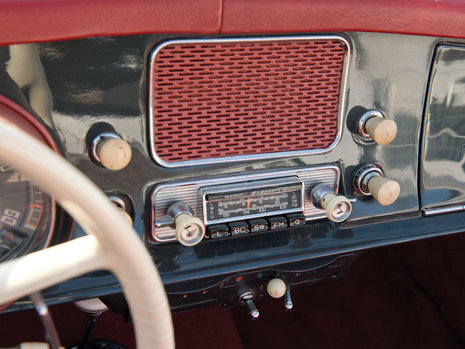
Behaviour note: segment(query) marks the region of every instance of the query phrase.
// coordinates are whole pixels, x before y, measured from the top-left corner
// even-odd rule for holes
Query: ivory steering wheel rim
[[[6,122],[0,122],[0,159],[29,177],[60,204],[85,230],[89,235],[0,264],[0,304],[22,297],[54,284],[90,271],[100,269],[107,269],[113,272],[120,282],[129,305],[134,323],[137,347],[144,349],[174,348],[174,336],[170,310],[162,282],[151,257],[137,234],[96,185],[70,164],[47,147],[16,127]]]

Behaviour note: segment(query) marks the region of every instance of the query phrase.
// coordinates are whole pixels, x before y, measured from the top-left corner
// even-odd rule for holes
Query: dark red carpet
[[[290,312],[284,312],[282,300],[268,299],[256,304],[261,312],[261,318],[255,322],[250,319],[244,306],[230,309],[210,308],[174,315],[177,348],[219,348],[223,349],[258,348],[305,348],[309,347],[332,348],[463,348],[465,335],[465,278],[462,273],[465,268],[465,234],[454,236],[439,238],[393,247],[372,250],[362,255],[354,264],[348,276],[344,281],[292,290],[294,309]],[[34,311],[0,315],[0,347],[14,346],[21,341],[43,341],[43,330]],[[78,342],[87,322],[87,317],[71,304],[50,307],[63,344],[69,346]],[[131,348],[135,348],[132,326],[124,322],[120,316],[107,311],[100,317],[92,338],[112,340]]]

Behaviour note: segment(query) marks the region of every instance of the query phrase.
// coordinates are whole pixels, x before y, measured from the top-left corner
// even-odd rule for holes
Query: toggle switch
[[[360,117],[358,124],[358,133],[362,140],[368,141],[372,140],[380,145],[386,145],[392,142],[396,136],[397,132],[397,124],[393,120],[385,118],[381,112],[377,110],[369,110]]]
[[[275,279],[270,280],[267,285],[267,291],[269,295],[273,298],[280,298],[284,296],[286,292],[287,287],[285,283],[282,279],[278,278],[273,278]]]
[[[284,306],[286,311],[289,311],[293,309],[293,303],[290,292],[290,287],[287,287],[284,297]]]
[[[379,203],[384,206],[390,205],[396,201],[400,193],[400,185],[395,180],[385,177],[382,169],[377,166],[368,164],[370,165],[362,165],[354,174],[353,181],[354,188],[357,193],[366,196],[372,196]]]
[[[342,195],[334,193],[330,187],[323,184],[319,184],[313,188],[310,195],[313,203],[315,207],[324,209],[329,220],[338,223],[345,221],[350,215],[352,208],[351,204],[348,198]]]
[[[267,293],[273,298],[280,298],[284,297],[284,306],[286,311],[288,311],[292,309],[293,308],[293,304],[290,292],[290,289],[282,279],[278,278],[273,278],[275,279],[270,280],[267,285]]]
[[[244,292],[239,298],[240,303],[245,303],[248,309],[249,314],[253,320],[258,319],[260,314],[259,310],[256,307],[253,302],[254,295],[253,292]]]

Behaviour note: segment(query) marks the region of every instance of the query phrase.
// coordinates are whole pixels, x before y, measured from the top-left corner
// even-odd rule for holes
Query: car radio
[[[351,205],[348,199],[339,194],[340,169],[334,165],[319,166],[251,174],[246,174],[224,177],[164,183],[154,186],[151,191],[151,226],[153,240],[158,243],[178,240],[182,245],[191,246],[197,244],[204,238],[215,239],[283,229],[303,225],[307,221],[328,217],[331,221],[340,222],[348,218],[351,211]]]

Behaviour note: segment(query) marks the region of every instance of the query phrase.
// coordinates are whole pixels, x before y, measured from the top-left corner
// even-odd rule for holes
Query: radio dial
[[[203,222],[198,218],[193,216],[188,213],[180,213],[175,219],[175,232],[176,238],[179,242],[185,246],[192,246],[198,244],[203,238],[205,234],[205,228]]]
[[[344,221],[350,216],[352,208],[351,204],[348,198],[342,195],[336,194],[333,192],[331,190],[328,186],[320,184],[314,187],[311,192],[311,196],[314,206],[320,208],[325,209],[328,219],[334,222],[339,223]]]
[[[351,205],[349,200],[345,197],[341,195],[337,195],[332,193],[329,193],[323,197],[321,201],[322,208],[324,208],[329,219],[334,222],[341,222],[348,218],[351,212]]]

